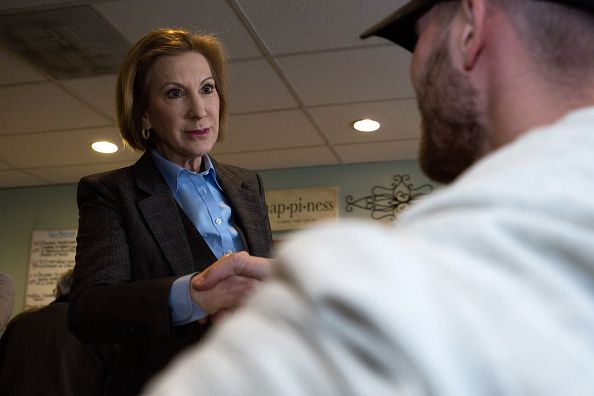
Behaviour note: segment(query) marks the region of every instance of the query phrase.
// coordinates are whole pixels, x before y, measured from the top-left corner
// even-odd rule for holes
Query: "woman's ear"
[[[475,66],[484,44],[484,36],[486,12],[486,0],[461,0],[461,12],[463,20],[463,25],[460,44],[463,57],[463,63],[465,70],[470,70]]]
[[[145,130],[150,130],[152,125],[150,121],[150,119],[146,111],[144,112],[142,119],[142,129]]]

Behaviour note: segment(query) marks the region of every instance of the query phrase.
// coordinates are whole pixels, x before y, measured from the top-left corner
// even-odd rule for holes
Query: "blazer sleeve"
[[[71,331],[85,342],[98,344],[153,340],[172,337],[175,333],[171,320],[168,304],[169,291],[175,277],[143,227],[134,198],[122,194],[121,179],[106,183],[104,178],[91,176],[81,179],[78,189],[79,225],[77,239],[76,262],[69,314],[69,324]],[[133,260],[131,250],[135,250]]]

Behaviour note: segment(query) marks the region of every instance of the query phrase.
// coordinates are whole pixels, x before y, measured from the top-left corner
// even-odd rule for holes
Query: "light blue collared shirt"
[[[166,159],[154,150],[150,150],[157,167],[165,179],[175,199],[192,221],[203,238],[217,259],[228,253],[237,252],[243,250],[243,245],[237,230],[233,227],[231,209],[225,199],[223,191],[216,178],[216,172],[208,155],[203,155],[204,167],[205,171],[198,173],[190,171],[175,164]],[[169,305],[172,311],[173,322],[176,327],[209,316],[204,310],[192,303],[189,290],[191,277],[196,274],[192,273],[176,279],[172,286],[169,297]]]

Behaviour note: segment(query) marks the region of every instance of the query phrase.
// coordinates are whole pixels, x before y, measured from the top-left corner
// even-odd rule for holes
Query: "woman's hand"
[[[214,263],[201,273],[193,277],[190,284],[190,293],[193,302],[208,313],[213,314],[231,311],[241,304],[261,282],[267,279],[272,274],[272,260],[264,258],[252,256],[245,252],[240,252],[234,254],[226,255]]]

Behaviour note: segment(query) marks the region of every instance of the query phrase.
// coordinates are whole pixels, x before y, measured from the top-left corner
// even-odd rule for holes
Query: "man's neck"
[[[554,123],[567,114],[576,109],[594,105],[594,76],[583,79],[578,79],[579,85],[572,81],[560,81],[550,77],[536,65],[527,60],[522,61],[521,54],[508,54],[508,59],[501,58],[499,63],[494,65],[491,69],[494,73],[488,73],[485,99],[486,103],[486,120],[489,137],[490,149],[495,150],[511,142],[534,129]]]
[[[522,89],[511,89],[507,91],[506,95],[502,95],[490,114],[492,138],[491,145],[493,149],[503,146],[536,128],[552,124],[571,112],[582,107],[594,106],[594,97],[589,97],[576,91],[572,94],[567,93],[567,89],[560,86],[556,87],[550,87],[534,86],[529,82],[524,84]],[[594,86],[590,89],[594,91]]]

